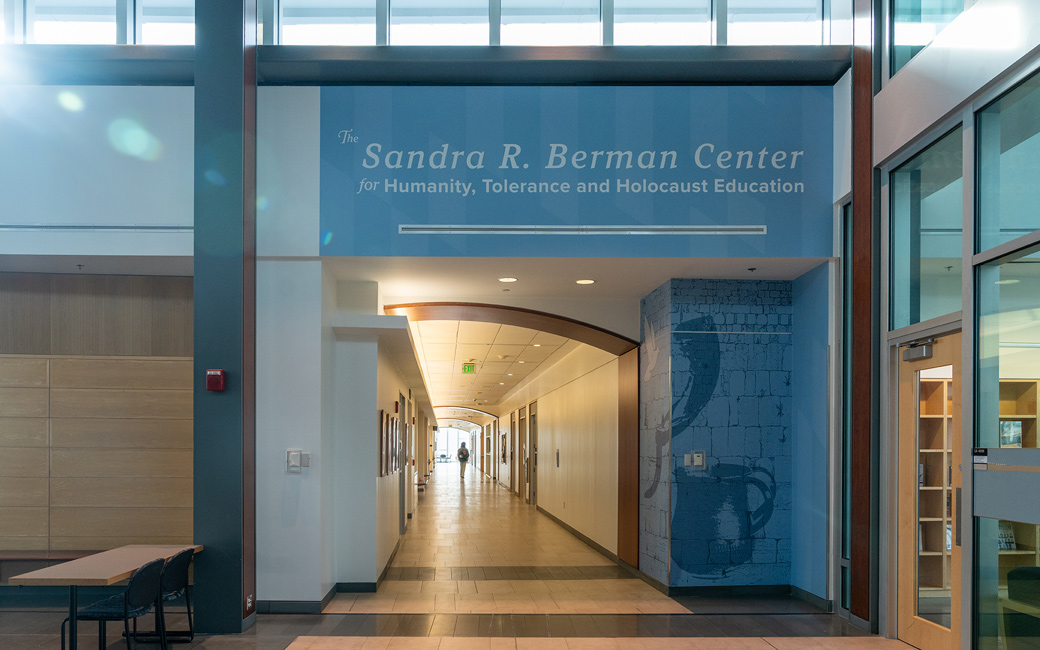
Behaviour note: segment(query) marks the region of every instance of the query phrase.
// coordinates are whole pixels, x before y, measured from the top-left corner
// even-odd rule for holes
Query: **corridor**
[[[325,613],[502,614],[580,614],[585,613],[652,614],[690,613],[687,609],[629,573],[473,467],[469,467],[465,481],[458,478],[458,462],[436,463],[432,479],[419,496],[417,509],[387,575],[375,594],[338,594],[327,607]]]

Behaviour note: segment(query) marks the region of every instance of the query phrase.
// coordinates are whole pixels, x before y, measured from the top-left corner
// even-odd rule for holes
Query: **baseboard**
[[[792,585],[791,590],[792,595],[826,612],[831,613],[834,611],[833,602],[798,587]]]
[[[322,601],[280,601],[258,600],[256,604],[256,613],[261,614],[320,614],[324,608]]]
[[[377,583],[371,582],[344,582],[336,584],[336,591],[339,593],[375,593],[378,587]]]
[[[546,516],[564,528],[569,532],[615,563],[619,562],[618,556],[558,518],[542,508],[541,506],[536,506],[537,511]]]
[[[751,596],[782,595],[792,595],[792,589],[791,585],[742,585],[740,586],[703,586],[669,587],[667,595],[672,596],[713,597]]]

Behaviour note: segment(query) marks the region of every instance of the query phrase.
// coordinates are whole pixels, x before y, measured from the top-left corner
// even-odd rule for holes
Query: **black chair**
[[[166,643],[186,643],[192,641],[194,637],[189,580],[189,567],[194,555],[194,548],[187,548],[168,560],[162,570],[160,592],[163,603],[177,600],[183,595],[186,604],[188,629],[171,631],[167,628],[165,619],[166,607],[155,609],[155,631],[137,633],[135,619],[134,635],[135,641],[149,643],[153,643],[160,639],[160,635],[164,634]]]
[[[123,620],[128,650],[132,650],[129,620],[138,618],[148,613],[154,605],[161,618],[162,603],[159,595],[160,591],[161,576],[165,561],[161,558],[147,563],[139,568],[131,577],[124,592],[94,603],[77,611],[77,620],[95,620],[99,622],[99,650],[106,650],[106,622],[110,620]],[[66,618],[61,624],[61,649],[65,650],[65,624],[70,619]],[[163,629],[159,627],[158,632],[162,648],[167,647]]]

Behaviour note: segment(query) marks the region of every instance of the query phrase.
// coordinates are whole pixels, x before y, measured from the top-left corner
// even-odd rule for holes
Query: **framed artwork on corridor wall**
[[[390,448],[391,452],[390,463],[390,469],[391,473],[396,473],[399,468],[399,457],[398,459],[400,432],[400,418],[394,418],[393,423],[393,427],[391,433]]]
[[[384,440],[387,418],[384,410],[379,409],[379,417],[377,425],[377,475],[381,477],[384,475]]]

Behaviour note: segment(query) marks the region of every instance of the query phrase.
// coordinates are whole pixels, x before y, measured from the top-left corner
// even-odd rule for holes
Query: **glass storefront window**
[[[599,0],[501,0],[501,45],[528,45],[569,46],[582,45],[589,46],[600,45],[602,41]]]
[[[890,224],[890,327],[896,329],[961,310],[962,208],[962,132],[959,127],[891,173],[890,180],[891,207]]]
[[[194,12],[195,0],[138,0],[137,5],[138,16],[137,23],[138,34],[135,42],[141,44],[193,45],[195,38]]]
[[[284,45],[336,45],[369,46],[376,45],[376,9],[374,0],[281,0],[280,43]]]
[[[976,566],[977,620],[978,650],[1026,650],[1040,647],[1040,557],[1038,553],[1038,525],[980,517],[976,519]]]
[[[614,0],[614,45],[710,45],[712,40],[711,0]]]
[[[27,16],[27,29],[32,38],[30,42],[41,44],[117,44],[116,0],[38,0],[32,4]]]
[[[891,14],[892,27],[891,34],[892,51],[891,62],[891,75],[895,75],[906,63],[929,44],[939,32],[964,10],[964,0],[893,0]]]
[[[439,0],[435,2],[428,0],[390,0],[390,24],[389,45],[488,45],[490,36],[489,19],[489,3],[485,0]]]
[[[1037,395],[1040,378],[1040,294],[1036,291],[1040,283],[1040,247],[1034,247],[1020,253],[979,266],[976,292],[979,313],[978,378],[978,423],[976,427],[976,447],[1038,448],[1037,427]]]
[[[1040,175],[1040,75],[1035,75],[979,112],[976,117],[978,140],[977,144],[978,208],[978,251],[985,250],[1027,234],[1040,228],[1040,217],[1037,213],[1037,206],[1040,202],[1040,185],[1036,182]]]
[[[823,35],[822,7],[820,0],[785,0],[781,3],[774,0],[728,0],[727,45],[818,45],[822,43]]]

